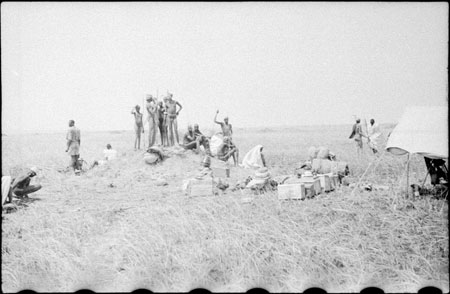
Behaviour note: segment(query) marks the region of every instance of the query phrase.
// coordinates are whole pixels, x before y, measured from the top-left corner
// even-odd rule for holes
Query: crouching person
[[[202,133],[199,129],[199,125],[195,123],[194,128],[194,135],[196,139],[198,142],[198,146],[203,146],[207,155],[211,156],[211,152],[209,143],[209,139],[204,135]]]
[[[234,165],[237,166],[239,157],[239,151],[237,147],[234,144],[231,139],[231,137],[225,136],[223,140],[223,142],[218,148],[217,157],[218,159],[227,162],[231,156],[232,158],[233,156]]]
[[[40,184],[30,185],[31,179],[36,176],[37,172],[37,167],[32,167],[27,173],[12,180],[12,183],[8,194],[8,198],[6,202],[12,202],[12,199],[14,196],[20,198],[28,198],[28,195],[37,191],[41,189],[42,187]]]
[[[183,140],[183,144],[180,144],[184,149],[189,150],[193,150],[197,153],[198,152],[199,144],[198,140],[197,140],[195,135],[193,131],[193,129],[191,125],[189,125],[188,128],[188,132],[184,135]]]

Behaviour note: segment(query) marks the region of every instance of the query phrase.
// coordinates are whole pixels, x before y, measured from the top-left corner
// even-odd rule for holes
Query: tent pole
[[[424,179],[423,183],[422,183],[421,187],[424,187],[426,180],[429,174],[429,170],[428,170],[425,178]]]

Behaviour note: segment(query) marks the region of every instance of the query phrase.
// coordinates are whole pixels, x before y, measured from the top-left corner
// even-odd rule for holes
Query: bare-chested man
[[[166,101],[167,112],[168,128],[170,141],[170,145],[173,146],[174,144],[174,132],[175,134],[175,138],[178,145],[179,143],[179,138],[177,126],[177,117],[182,108],[182,106],[179,102],[172,99],[173,96],[170,92],[168,95],[167,103]],[[178,111],[177,109],[177,104],[179,107]]]
[[[223,142],[218,148],[217,154],[217,158],[220,160],[227,162],[230,157],[233,157],[235,167],[236,166],[237,166],[239,158],[239,152],[237,147],[232,143],[231,138],[226,136],[225,138],[224,136]]]
[[[156,114],[157,119],[156,122],[158,126],[160,137],[161,135],[161,144],[162,146],[166,146],[166,140],[165,138],[167,137],[166,130],[166,107],[163,103],[162,101],[158,101],[158,103],[156,107]]]
[[[141,133],[145,132],[144,131],[143,120],[143,114],[140,113],[140,107],[141,106],[137,105],[132,109],[131,113],[134,115],[135,119],[134,127],[135,131],[135,139],[134,150],[140,149],[140,143]]]
[[[228,123],[228,117],[226,117],[224,118],[224,122],[221,122],[217,121],[217,116],[219,112],[219,110],[217,110],[214,120],[214,122],[220,125],[222,130],[222,133],[224,137],[232,137],[232,133],[233,133],[232,129],[232,125]]]
[[[199,141],[196,137],[192,127],[191,125],[188,126],[188,130],[185,134],[183,138],[183,143],[179,145],[181,146],[187,150],[192,150],[196,153],[198,153],[199,149]]]
[[[148,147],[152,147],[155,143],[156,137],[157,114],[157,107],[156,102],[152,95],[147,95],[146,100],[147,101],[146,106],[147,113],[148,115],[147,120],[149,124],[149,143]]]

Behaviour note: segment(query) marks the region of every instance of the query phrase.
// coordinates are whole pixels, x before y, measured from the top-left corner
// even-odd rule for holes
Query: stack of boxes
[[[310,172],[306,171],[300,179],[301,182],[305,184],[306,194],[306,198],[310,198],[316,195],[321,193],[321,186],[319,177],[315,176]]]

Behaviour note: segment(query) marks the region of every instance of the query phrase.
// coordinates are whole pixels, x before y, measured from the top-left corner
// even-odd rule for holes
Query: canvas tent
[[[413,106],[406,109],[398,124],[391,133],[387,142],[386,149],[389,152],[396,155],[413,154],[415,153],[427,157],[435,159],[448,159],[448,108],[441,106]]]
[[[409,188],[409,168],[410,154],[416,154],[433,159],[441,159],[448,160],[448,108],[440,106],[411,106],[406,109],[398,124],[391,133],[387,141],[386,150],[395,155],[401,155],[408,154],[407,167],[407,178],[406,187]]]
[[[407,163],[406,182],[406,187],[409,188],[409,168],[410,154],[416,154],[433,159],[443,159],[448,161],[448,108],[443,106],[409,106],[405,111],[399,122],[390,134],[386,144],[386,151],[396,155],[408,155]],[[373,164],[376,166],[380,161],[383,156],[380,156],[377,160],[372,162],[360,178],[352,193],[352,195],[363,178]]]

